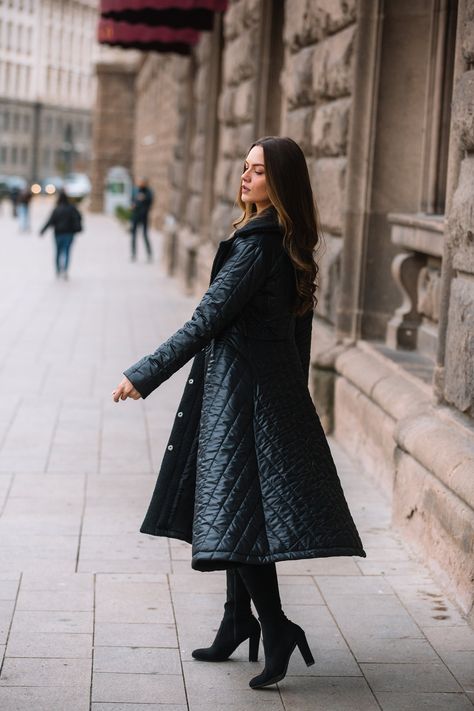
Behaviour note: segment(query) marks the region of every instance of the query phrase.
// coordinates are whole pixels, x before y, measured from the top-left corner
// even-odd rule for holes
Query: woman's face
[[[257,213],[267,207],[271,204],[267,191],[264,160],[264,154],[262,146],[258,145],[249,150],[244,166],[244,171],[241,178],[241,198],[244,203],[254,203],[257,209]]]

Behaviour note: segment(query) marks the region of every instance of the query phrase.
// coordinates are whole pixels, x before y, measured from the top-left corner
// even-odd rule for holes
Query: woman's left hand
[[[125,400],[129,397],[135,400],[141,399],[140,393],[135,389],[133,385],[125,376],[116,389],[112,393],[113,399],[116,403],[120,400]]]

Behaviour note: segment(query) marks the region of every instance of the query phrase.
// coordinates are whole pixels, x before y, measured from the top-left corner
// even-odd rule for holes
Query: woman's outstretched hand
[[[140,393],[135,389],[133,385],[128,378],[124,377],[124,378],[117,387],[112,393],[113,399],[117,403],[120,399],[125,400],[129,397],[135,400],[141,399]]]

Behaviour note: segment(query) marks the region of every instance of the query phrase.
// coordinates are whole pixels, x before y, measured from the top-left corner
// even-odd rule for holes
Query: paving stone
[[[95,627],[95,642],[96,646],[100,645],[111,646],[158,647],[178,647],[174,623],[165,624],[143,623],[118,623],[96,622]]]
[[[389,663],[383,664],[362,663],[361,668],[373,691],[438,692],[463,692],[461,687],[442,662],[432,662],[405,663],[393,664]]]
[[[284,561],[277,564],[278,575],[342,575],[360,575],[361,573],[354,559],[350,557],[334,557],[330,558],[322,558],[308,559],[289,561]]]
[[[8,632],[11,624],[14,608],[14,600],[0,600],[0,644],[5,644],[7,639]]]
[[[390,692],[377,692],[376,697],[380,704],[383,711],[433,711],[438,708],[441,711],[472,711],[472,705],[468,698],[463,694],[455,693],[412,693]]]
[[[93,611],[16,611],[14,617],[12,628],[12,635],[17,633],[23,636],[34,629],[35,634],[90,634],[93,630]]]
[[[0,580],[0,601],[5,601],[14,600],[17,595],[19,584],[18,580]]]
[[[6,655],[0,678],[0,686],[63,686],[67,687],[78,686],[86,687],[90,686],[91,664],[89,660],[77,659],[44,659],[12,658]]]
[[[279,686],[284,705],[286,711],[330,711],[370,711],[381,711],[365,679],[358,677],[314,677],[308,678],[286,677]]]
[[[64,709],[70,709],[76,711],[90,711],[90,688],[77,686],[71,687],[29,687],[25,686],[15,687],[0,687],[0,708],[7,711],[49,711]]]
[[[313,577],[325,597],[330,599],[333,596],[376,595],[388,594],[393,595],[393,589],[387,581],[384,576],[377,575],[371,576],[330,576],[318,575]]]
[[[386,637],[379,637],[367,634],[365,635],[354,635],[350,637],[350,646],[351,650],[358,662],[387,663],[400,663],[437,661],[439,657],[425,638],[412,638],[404,636],[392,638]]]
[[[94,672],[158,674],[168,674],[181,675],[181,665],[178,649],[122,647],[104,647],[96,646],[94,656]]]
[[[167,704],[186,704],[186,697],[182,677],[178,675],[134,674],[94,673],[92,688],[92,701],[96,702],[135,703],[149,704],[157,702]]]
[[[83,658],[92,658],[92,634],[80,633],[39,632],[35,629],[33,634],[29,628],[25,630],[23,626],[18,626],[15,617],[13,628],[8,640],[8,656],[13,657],[46,658],[66,658],[70,659]]]
[[[94,703],[90,706],[92,711],[188,711],[188,705],[166,704],[142,704],[128,703],[124,704],[118,703]]]

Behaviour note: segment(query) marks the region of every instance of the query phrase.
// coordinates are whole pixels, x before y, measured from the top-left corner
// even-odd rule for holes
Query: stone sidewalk
[[[5,210],[0,217],[0,593],[0,710],[5,711],[248,711],[259,709],[266,711],[472,711],[474,700],[474,632],[421,564],[410,555],[390,527],[388,504],[335,442],[331,444],[345,490],[369,557],[320,559],[277,564],[286,613],[305,628],[317,664],[307,669],[296,651],[292,657],[287,678],[277,687],[253,692],[247,682],[262,666],[245,660],[245,644],[228,663],[208,664],[192,661],[191,649],[209,643],[222,615],[225,574],[192,572],[188,545],[139,533],[190,363],[143,402],[112,402],[111,394],[124,368],[157,346],[189,318],[198,299],[185,297],[159,267],[159,235],[153,235],[157,261],[147,265],[142,248],[137,264],[128,262],[128,236],[112,219],[86,215],[86,231],[75,240],[70,282],[56,281],[52,266],[52,236],[39,240],[35,233],[52,205],[38,200],[33,205],[33,234],[23,236]]]

